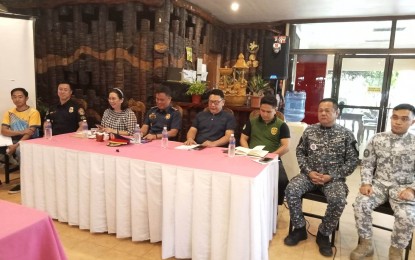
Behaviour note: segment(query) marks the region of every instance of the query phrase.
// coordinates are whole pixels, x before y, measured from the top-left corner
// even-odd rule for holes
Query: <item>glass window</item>
[[[415,20],[398,20],[397,22],[395,38],[395,48],[415,48],[415,36],[414,38],[415,32]]]
[[[326,23],[294,24],[294,28],[295,36],[291,38],[295,41],[292,45],[292,49],[356,49],[379,48],[389,48],[392,21],[362,21],[360,22],[348,22]]]
[[[415,89],[413,83],[415,76],[415,59],[411,59],[394,59],[390,88],[388,107],[392,108],[399,104],[404,103],[414,104],[415,96]]]

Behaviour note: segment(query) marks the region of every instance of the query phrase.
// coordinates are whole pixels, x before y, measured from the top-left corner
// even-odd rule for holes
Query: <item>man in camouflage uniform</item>
[[[342,126],[336,124],[336,119],[339,113],[338,105],[335,99],[328,98],[320,101],[318,109],[318,117],[319,123],[310,126],[304,131],[296,151],[298,161],[301,172],[291,180],[286,189],[286,196],[290,212],[290,217],[293,224],[294,228],[285,239],[284,243],[289,246],[297,245],[299,241],[307,239],[306,224],[302,210],[301,198],[307,191],[318,190],[322,191],[327,199],[328,203],[326,212],[321,224],[319,226],[316,240],[321,254],[325,256],[332,256],[332,251],[329,236],[336,227],[346,204],[346,199],[348,192],[348,188],[345,182],[346,177],[354,171],[358,164],[358,152],[356,148],[357,142],[351,131]]]
[[[356,249],[350,255],[350,259],[363,259],[367,256],[373,255],[372,232],[372,215],[373,209],[389,200],[389,202],[394,212],[395,221],[391,237],[391,245],[389,251],[389,259],[402,259],[402,249],[406,248],[410,240],[415,224],[415,203],[414,199],[415,183],[415,136],[409,133],[408,130],[415,121],[415,109],[412,105],[406,104],[400,104],[393,109],[393,113],[391,117],[391,132],[377,133],[369,142],[364,152],[364,157],[362,161],[361,179],[361,183],[360,191],[353,206],[360,242]]]
[[[181,128],[182,122],[182,118],[179,111],[175,108],[171,106],[171,90],[166,86],[161,86],[155,89],[156,102],[156,106],[150,108],[145,118],[141,131],[145,139],[151,140],[160,139],[162,138],[162,131],[164,126],[166,126],[168,131],[168,138],[176,138]]]

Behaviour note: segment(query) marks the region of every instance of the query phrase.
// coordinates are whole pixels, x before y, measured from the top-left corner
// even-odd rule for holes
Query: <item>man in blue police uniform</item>
[[[335,123],[339,112],[337,100],[330,98],[320,100],[318,108],[318,117],[319,123],[309,126],[304,132],[300,140],[296,150],[296,155],[301,172],[290,181],[286,190],[286,197],[290,212],[290,217],[295,229],[284,239],[284,243],[289,246],[293,246],[299,243],[299,241],[307,239],[306,222],[302,210],[301,198],[307,191],[318,190],[322,191],[327,199],[328,205],[322,222],[319,226],[316,238],[320,253],[325,256],[332,256],[332,248],[329,240],[329,236],[336,227],[347,202],[348,188],[346,184],[346,177],[353,173],[357,166],[359,161],[356,145],[357,143],[353,134],[350,130]]]
[[[187,134],[187,140],[185,141],[185,145],[201,144],[202,146],[211,147],[224,146],[228,144],[231,134],[235,132],[236,122],[234,116],[230,113],[223,111],[223,107],[225,103],[224,94],[221,89],[214,89],[209,92],[208,109],[199,113],[198,113],[192,125]]]
[[[171,91],[168,87],[164,86],[160,86],[155,90],[156,102],[156,106],[152,107],[147,113],[141,130],[144,138],[150,140],[161,139],[163,127],[166,126],[168,131],[168,138],[175,138],[178,134],[181,128],[182,120],[181,116],[179,111],[171,106]]]
[[[57,135],[62,134],[69,133],[81,130],[81,125],[82,121],[87,119],[85,114],[85,110],[75,101],[71,99],[73,90],[71,85],[67,82],[63,82],[58,85],[58,91],[59,103],[55,105],[50,108],[46,115],[46,119],[50,119],[52,126],[52,131],[53,135]]]

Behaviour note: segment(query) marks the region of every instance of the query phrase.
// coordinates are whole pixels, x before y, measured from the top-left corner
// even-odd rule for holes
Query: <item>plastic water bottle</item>
[[[287,92],[285,96],[285,104],[284,115],[287,122],[299,122],[304,119],[305,110],[306,92]]]
[[[50,119],[46,119],[48,120],[44,123],[44,138],[48,139],[48,140],[52,139],[52,125],[50,121]]]
[[[168,127],[164,126],[162,132],[162,140],[161,144],[162,148],[167,148],[168,146],[168,133],[167,128]]]
[[[228,157],[234,157],[235,155],[235,151],[236,141],[234,135],[235,134],[231,134],[230,141],[229,139],[228,152]]]
[[[81,127],[82,131],[82,137],[84,138],[88,138],[88,125],[86,120],[83,120],[82,125],[82,129]]]
[[[141,144],[141,130],[139,124],[136,124],[136,126],[134,130],[133,138],[133,142],[136,144]]]

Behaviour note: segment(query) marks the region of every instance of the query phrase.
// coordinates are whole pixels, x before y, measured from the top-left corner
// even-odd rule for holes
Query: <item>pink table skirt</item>
[[[0,200],[0,210],[1,214],[0,223],[0,259],[23,260],[38,260],[51,259],[56,260],[63,259],[67,259],[58,237],[51,219],[46,213],[19,205]]]

